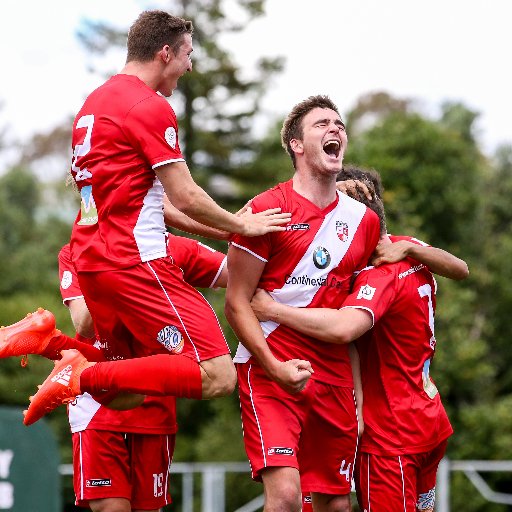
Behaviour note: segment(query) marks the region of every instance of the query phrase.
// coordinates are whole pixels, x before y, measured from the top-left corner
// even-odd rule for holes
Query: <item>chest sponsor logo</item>
[[[72,273],[67,270],[63,272],[61,281],[61,285],[62,289],[67,289],[71,286],[72,282]]]
[[[360,287],[357,297],[357,299],[359,299],[372,300],[374,296],[376,289],[377,288],[371,287],[372,286],[366,284],[366,285]]]
[[[331,256],[329,252],[326,248],[320,246],[315,248],[313,252],[313,262],[316,267],[320,269],[325,269],[330,264],[331,260]]]
[[[184,345],[184,341],[183,337],[181,333],[176,326],[170,325],[165,327],[157,334],[157,341],[165,347],[169,351],[173,353],[178,354],[182,352]]]
[[[310,229],[310,225],[307,223],[298,223],[296,224],[290,224],[286,226],[286,231],[303,231],[308,230]]]
[[[268,449],[268,455],[285,455],[290,456],[294,455],[294,451],[292,448],[284,447],[272,447]]]
[[[336,232],[338,237],[342,242],[346,242],[348,240],[349,236],[349,231],[348,224],[344,222],[340,221],[336,221]]]
[[[111,479],[87,479],[86,482],[86,487],[110,487],[112,484]]]
[[[177,140],[175,128],[171,126],[166,129],[164,136],[167,143],[174,149],[175,149],[176,145],[176,140]]]

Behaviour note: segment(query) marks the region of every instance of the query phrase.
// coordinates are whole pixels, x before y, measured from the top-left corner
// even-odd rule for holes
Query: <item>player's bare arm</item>
[[[94,325],[84,298],[77,298],[67,301],[67,302],[72,322],[77,333],[86,338],[94,338],[95,334]]]
[[[176,208],[199,223],[218,229],[247,236],[257,236],[271,232],[285,230],[284,225],[288,223],[291,217],[290,213],[282,213],[279,208],[268,210],[254,214],[248,209],[246,213],[238,216],[223,209],[200,187],[195,183],[186,164],[182,162],[175,162],[156,169],[156,173],[161,182],[170,201]]]
[[[258,289],[251,300],[251,306],[257,318],[261,321],[270,320],[291,327],[299,332],[313,337],[321,341],[338,344],[349,343],[358,338],[372,327],[373,322],[371,314],[364,310],[356,308],[346,308],[339,310],[324,308],[299,308],[279,303],[273,300],[271,296],[265,291]]]
[[[164,220],[165,224],[171,227],[176,228],[184,232],[201,236],[212,239],[221,240],[229,240],[231,233],[226,231],[207,226],[192,219],[176,208],[173,205],[164,193]]]
[[[358,434],[360,438],[364,432],[363,409],[363,395],[362,382],[359,353],[354,343],[349,343],[348,349],[351,365],[354,384],[354,392],[356,403],[358,418]]]
[[[311,364],[307,361],[296,359],[283,362],[274,357],[266,341],[259,323],[251,307],[250,302],[261,276],[265,264],[244,250],[231,246],[228,251],[228,267],[229,277],[226,295],[225,315],[239,340],[255,358],[265,371],[269,377],[286,390],[293,393],[303,390],[313,371]]]
[[[372,260],[374,266],[401,261],[406,257],[410,257],[427,266],[431,272],[441,276],[456,280],[461,280],[466,279],[469,275],[468,267],[465,261],[442,249],[430,246],[421,245],[405,240],[400,240],[393,243],[385,243],[379,242],[374,253]]]

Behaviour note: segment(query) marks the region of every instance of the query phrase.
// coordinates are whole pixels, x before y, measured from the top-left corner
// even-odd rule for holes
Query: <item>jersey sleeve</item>
[[[175,264],[182,270],[185,281],[192,286],[203,288],[210,288],[214,287],[218,278],[226,264],[226,256],[205,244],[189,238],[175,235],[169,235],[169,252],[172,257]]]
[[[153,169],[172,162],[185,161],[179,146],[177,120],[173,110],[166,100],[158,96],[152,96],[139,103],[131,109],[125,121],[123,129],[131,144],[140,150]]]
[[[348,307],[363,309],[369,312],[372,316],[374,324],[384,315],[393,302],[396,296],[396,292],[395,265],[384,265],[381,267],[369,267],[361,271],[357,276],[353,285],[353,292],[343,301],[342,309]]]
[[[72,262],[70,248],[69,244],[66,244],[60,251],[58,257],[59,270],[60,290],[64,305],[68,306],[69,301],[76,299],[84,298],[79,285],[75,268]]]

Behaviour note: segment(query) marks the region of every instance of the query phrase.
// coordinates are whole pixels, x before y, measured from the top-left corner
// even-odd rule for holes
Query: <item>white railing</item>
[[[201,512],[225,512],[225,496],[226,486],[225,481],[226,473],[250,473],[249,465],[245,462],[200,462],[196,463],[172,462],[170,474],[182,474],[181,494],[182,498],[182,512],[194,512],[194,474],[201,474]],[[450,512],[450,483],[451,473],[455,471],[462,471],[474,486],[487,501],[495,503],[512,505],[512,494],[494,492],[480,474],[484,472],[512,472],[512,461],[452,460],[446,458],[441,461],[438,471],[436,489],[436,512]],[[260,495],[233,512],[255,512],[263,508],[263,495]],[[72,464],[60,465],[60,472],[63,476],[72,474]]]

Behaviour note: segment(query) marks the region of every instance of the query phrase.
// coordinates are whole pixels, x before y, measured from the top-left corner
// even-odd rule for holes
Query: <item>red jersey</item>
[[[87,392],[76,399],[68,408],[69,421],[72,432],[78,432],[85,429],[106,430],[131,433],[171,434],[177,432],[176,415],[176,397],[147,397],[141,406],[127,411],[116,411],[103,406],[92,398]],[[206,287],[215,286],[216,281],[225,264],[225,255],[197,241],[184,237],[169,235],[169,245],[173,245],[170,251],[176,265],[182,269],[188,283],[193,286]],[[75,268],[72,262],[69,243],[61,249],[58,257],[59,263],[60,289],[64,304],[71,300],[83,298],[76,274]],[[101,348],[99,340],[93,343]],[[79,339],[86,341],[83,337]]]
[[[430,364],[434,355],[436,344],[434,324],[436,282],[428,268],[413,259],[407,258],[400,262],[375,268],[369,267],[360,272],[354,283],[353,292],[344,302],[343,307],[363,308],[373,316],[373,328],[356,342],[360,356],[363,388],[363,416],[365,427],[360,444],[361,451],[383,455],[413,454],[429,451],[451,435],[453,431],[436,387],[429,374]],[[406,237],[393,237],[400,240]]]
[[[128,267],[157,258],[166,256],[166,232],[163,215],[163,188],[154,171],[158,167],[172,162],[185,161],[179,147],[177,120],[174,112],[167,101],[135,76],[119,74],[113,77],[89,95],[75,119],[72,132],[73,158],[71,172],[80,190],[81,198],[81,208],[74,225],[71,240],[72,255],[79,272],[108,270]]]
[[[217,280],[226,264],[226,255],[212,248],[205,244],[189,238],[169,234],[168,247],[169,245],[170,255],[173,259],[174,264],[182,270],[184,281],[195,287],[204,288],[212,288],[216,286]]]
[[[348,294],[352,273],[366,266],[379,238],[379,221],[377,215],[363,204],[339,192],[335,201],[326,208],[322,210],[305,198],[294,191],[291,180],[278,185],[256,197],[251,204],[255,212],[277,207],[292,214],[291,222],[285,231],[272,233],[253,238],[238,236],[234,237],[233,244],[266,263],[258,286],[269,292],[276,301],[298,307],[316,307],[339,308]],[[282,361],[298,358],[310,361],[315,372],[311,378],[327,383],[340,386],[353,386],[353,381],[347,346],[325,343],[274,322],[262,322],[261,325],[267,342],[275,357]],[[241,344],[235,357],[234,362],[245,362],[251,355]]]

